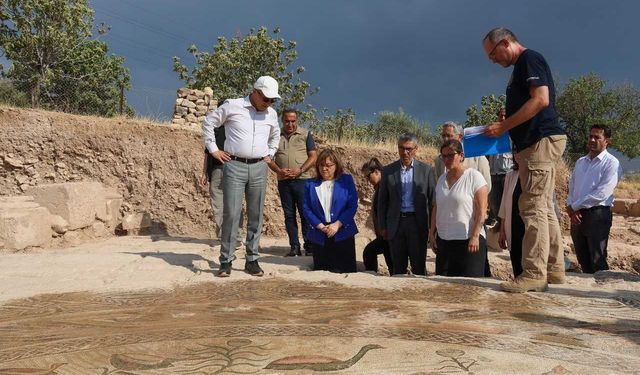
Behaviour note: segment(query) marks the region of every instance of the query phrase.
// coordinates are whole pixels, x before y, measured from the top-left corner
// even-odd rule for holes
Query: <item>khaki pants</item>
[[[546,280],[547,271],[564,271],[564,256],[561,245],[562,241],[560,226],[554,210],[553,201],[553,194],[555,185],[556,165],[566,148],[566,135],[554,135],[542,139],[533,145],[519,152],[519,176],[522,189],[522,193],[519,199],[519,210],[525,226],[525,234],[523,239],[522,256],[523,277]]]

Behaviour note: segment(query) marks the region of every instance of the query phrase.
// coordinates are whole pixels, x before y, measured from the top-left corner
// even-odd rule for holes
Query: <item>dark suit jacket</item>
[[[402,166],[401,161],[399,160],[383,168],[382,177],[380,183],[377,210],[378,227],[382,230],[387,229],[388,239],[393,239],[397,231],[400,220],[402,185],[400,173]],[[413,190],[413,200],[416,218],[420,231],[419,235],[426,239],[428,232],[429,219],[432,206],[435,199],[434,190],[436,183],[432,167],[424,163],[414,159]]]
[[[337,232],[333,238],[337,241],[342,241],[354,236],[358,231],[354,218],[358,205],[358,198],[356,188],[352,176],[348,174],[343,174],[335,180],[332,197],[331,208],[331,223],[341,220],[342,226]],[[306,179],[303,212],[308,222],[310,227],[307,233],[307,240],[320,245],[324,245],[326,235],[315,227],[321,223],[325,223],[324,211],[320,202],[315,188],[323,182],[321,178]]]

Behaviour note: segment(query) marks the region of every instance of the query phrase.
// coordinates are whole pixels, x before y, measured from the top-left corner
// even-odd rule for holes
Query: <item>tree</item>
[[[298,57],[295,40],[286,42],[283,38],[276,38],[280,31],[279,27],[274,29],[271,36],[265,27],[261,27],[256,31],[252,28],[244,38],[235,38],[229,41],[223,37],[219,37],[212,53],[199,51],[195,45],[188,49],[195,59],[196,63],[189,74],[189,68],[182,64],[178,57],[173,58],[173,68],[189,88],[202,89],[207,86],[212,87],[217,99],[241,97],[247,95],[256,79],[263,75],[270,75],[279,82],[279,92],[282,99],[276,106],[281,109],[302,104],[308,95],[316,93],[318,89],[311,89],[310,84],[299,77],[306,70],[301,66],[294,68],[292,65]],[[309,118],[311,107],[307,106],[307,112],[302,113],[302,120]]]
[[[426,122],[422,123],[418,120],[405,113],[403,109],[399,108],[398,112],[386,111],[380,112],[371,127],[371,140],[376,142],[383,141],[396,141],[398,136],[402,134],[415,134],[421,144],[435,144],[435,140],[430,131],[430,125]]]
[[[467,119],[465,122],[465,127],[472,126],[486,125],[498,120],[498,113],[500,109],[505,107],[506,96],[501,94],[498,98],[493,95],[481,97],[480,109],[475,104],[470,106],[466,111]]]
[[[0,7],[0,48],[13,65],[3,75],[10,80],[17,89],[28,94],[32,105],[87,114],[113,115],[118,112],[121,92],[125,89],[130,89],[130,73],[123,65],[125,59],[108,54],[108,44],[97,39],[91,39],[95,12],[88,6],[88,0],[2,0]],[[103,34],[107,29],[103,25],[97,29],[99,34]]]
[[[598,123],[610,125],[613,132],[613,142],[612,146],[631,159],[640,155],[639,145],[640,141],[640,92],[631,85],[624,85],[607,90],[605,89],[606,81],[592,73],[575,79],[571,79],[558,95],[556,107],[559,115],[565,125],[568,139],[567,144],[567,155],[572,162],[586,153],[586,146],[591,125]]]

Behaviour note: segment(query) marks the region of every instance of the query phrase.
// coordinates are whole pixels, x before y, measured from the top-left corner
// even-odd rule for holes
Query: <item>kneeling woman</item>
[[[316,162],[316,178],[307,180],[305,187],[305,191],[303,212],[310,226],[307,236],[308,241],[313,253],[314,269],[341,273],[350,272],[356,272],[355,243],[354,235],[358,232],[354,218],[358,204],[356,188],[352,176],[344,173],[343,164],[335,151],[326,148],[319,155]]]
[[[441,147],[440,152],[446,168],[447,172],[441,175],[435,187],[436,203],[433,208],[429,237],[433,249],[436,254],[436,275],[453,276],[483,277],[485,269],[485,259],[487,255],[486,236],[483,225],[487,209],[488,193],[487,183],[481,173],[471,168],[465,168],[462,144],[457,140],[447,140]]]

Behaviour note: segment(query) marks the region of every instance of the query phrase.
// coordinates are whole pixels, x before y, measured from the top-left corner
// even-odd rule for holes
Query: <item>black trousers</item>
[[[598,206],[587,209],[580,210],[582,217],[582,222],[577,225],[571,224],[571,234],[577,258],[584,273],[593,273],[597,271],[610,269],[607,262],[607,253],[608,239],[612,222],[612,211],[610,206]]]
[[[516,184],[512,198],[512,203],[511,242],[511,246],[509,250],[512,267],[514,275],[515,279],[523,272],[522,263],[522,247],[525,230],[524,222],[520,216],[518,202],[522,191],[519,180]]]
[[[396,233],[393,238],[389,241],[393,266],[393,274],[406,274],[409,261],[411,265],[411,270],[414,275],[426,275],[427,234],[419,230],[415,216],[400,217],[400,222]]]
[[[314,270],[324,270],[337,273],[343,273],[356,272],[355,237],[351,237],[342,241],[337,241],[333,238],[326,238],[324,245],[321,245],[309,242],[309,247],[313,253]]]
[[[385,240],[382,237],[378,236],[372,241],[366,245],[363,251],[363,261],[365,266],[365,270],[377,272],[378,270],[378,262],[377,257],[379,254],[383,254],[385,259],[386,264],[390,274],[393,275],[393,263],[391,255],[390,250],[389,242]]]
[[[486,238],[479,236],[479,251],[472,253],[468,253],[468,244],[469,240],[443,240],[437,236],[436,275],[451,276],[480,277],[485,277],[485,265],[487,254]]]

